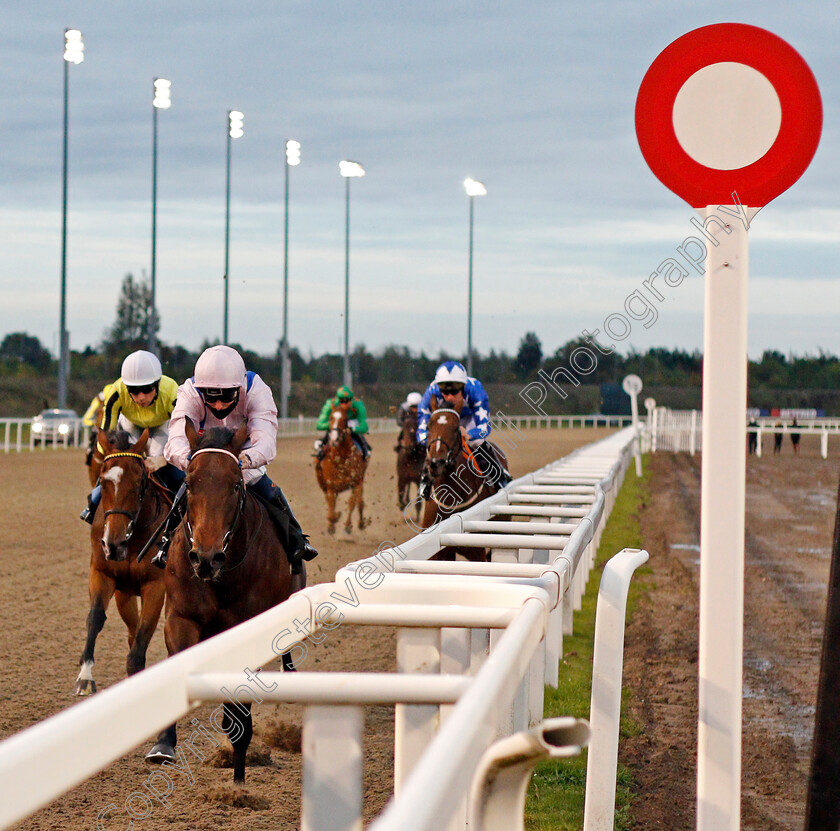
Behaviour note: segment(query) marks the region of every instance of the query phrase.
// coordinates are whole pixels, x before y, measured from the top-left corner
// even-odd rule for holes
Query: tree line
[[[123,282],[113,325],[104,332],[99,346],[71,352],[71,378],[101,382],[117,378],[123,357],[133,350],[146,348],[150,305],[149,285],[128,274]],[[646,387],[700,387],[702,378],[702,353],[654,346],[643,353],[632,349],[626,355],[600,347],[595,366],[579,377],[583,385],[618,383],[630,372],[642,377]],[[473,373],[487,385],[522,385],[559,366],[568,367],[574,350],[585,348],[592,352],[592,345],[575,337],[547,354],[539,337],[533,332],[525,332],[514,355],[492,349],[487,353],[473,352]],[[434,354],[412,351],[408,346],[392,344],[371,352],[364,344],[357,344],[350,355],[354,383],[369,387],[373,385],[404,385],[408,389],[431,379],[439,362],[452,359],[466,362],[466,355],[444,351]],[[840,390],[840,358],[819,349],[816,355],[786,355],[776,350],[766,350],[759,359],[749,361],[750,390]],[[57,373],[57,362],[38,338],[24,332],[7,333],[0,344],[0,377],[39,377]],[[292,345],[289,350],[293,383],[306,382],[327,387],[341,383],[343,355],[304,353]],[[179,380],[191,375],[199,353],[215,342],[207,341],[194,353],[182,346],[158,342],[159,352],[166,373]],[[261,355],[238,344],[233,344],[242,354],[247,366],[265,377],[280,378],[282,346],[280,341],[272,355]]]

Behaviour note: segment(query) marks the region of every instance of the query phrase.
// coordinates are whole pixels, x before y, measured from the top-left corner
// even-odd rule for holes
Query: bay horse
[[[425,457],[425,449],[417,440],[416,434],[418,418],[416,409],[408,409],[405,414],[402,423],[402,428],[396,449],[397,453],[397,461],[396,465],[397,477],[398,505],[403,511],[410,501],[410,487],[412,483],[419,486]],[[418,502],[417,509],[419,517],[420,506]]]
[[[143,455],[148,439],[147,429],[135,443],[129,434],[121,430],[108,433],[98,430],[98,441],[104,452],[99,476],[102,488],[102,498],[91,528],[91,554],[89,576],[90,609],[87,620],[87,639],[80,660],[81,667],[74,689],[75,695],[90,695],[97,691],[92,671],[96,639],[104,625],[109,601],[114,597],[118,611],[128,630],[129,650],[126,663],[126,674],[133,675],[145,667],[147,648],[156,628],[164,602],[165,591],[162,572],[148,561],[138,564],[135,557],[168,512],[172,500],[165,488],[148,475]],[[141,601],[138,614],[137,596]]]
[[[315,466],[316,477],[319,485],[324,492],[327,504],[328,533],[334,534],[336,525],[341,515],[336,509],[337,494],[349,489],[350,493],[344,530],[349,535],[352,530],[352,518],[354,509],[358,510],[358,529],[363,530],[370,521],[364,518],[363,484],[368,462],[352,437],[352,431],[348,423],[350,402],[333,405],[330,417],[329,439],[322,454],[316,461]]]
[[[433,526],[436,522],[468,508],[497,491],[493,481],[488,481],[491,477],[482,475],[479,465],[461,432],[459,408],[439,407],[432,412],[428,427],[425,466],[432,484],[429,499],[424,502],[421,524],[424,529]],[[454,560],[459,553],[468,560],[485,563],[489,560],[487,549],[445,547],[431,559]],[[494,447],[500,461],[506,465],[506,457],[499,448]]]
[[[187,499],[185,514],[173,537],[164,574],[167,597],[167,612],[164,632],[167,652],[171,656],[284,602],[295,589],[305,586],[305,575],[296,575],[294,584],[289,559],[264,504],[246,489],[238,457],[247,438],[247,422],[234,432],[226,428],[210,428],[201,436],[188,418],[185,427],[192,454],[186,475]],[[234,782],[244,782],[246,752],[253,733],[250,704],[224,703],[222,725],[233,745]],[[145,758],[156,763],[175,761],[176,723],[159,733],[156,743]],[[286,670],[294,668],[288,655],[282,657]]]

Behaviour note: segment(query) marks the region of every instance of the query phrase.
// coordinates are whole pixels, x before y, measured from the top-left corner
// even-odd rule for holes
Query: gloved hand
[[[250,469],[255,467],[249,455],[243,452],[239,456],[240,467],[244,470]]]
[[[357,419],[352,419],[348,420],[348,426],[349,426],[351,430],[355,431],[358,426],[358,422],[359,423]]]
[[[160,469],[166,465],[167,461],[163,455],[158,456],[150,456],[145,458],[144,463],[148,472],[152,473]]]

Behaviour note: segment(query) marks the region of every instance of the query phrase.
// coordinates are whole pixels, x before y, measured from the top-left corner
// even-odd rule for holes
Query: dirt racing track
[[[0,739],[77,703],[72,691],[83,643],[88,606],[87,589],[89,533],[77,516],[84,504],[87,482],[81,451],[47,451],[0,456],[0,502],[5,516],[0,529],[0,658],[4,670],[0,691]],[[77,829],[98,827],[110,829],[138,828],[197,829],[297,829],[300,810],[300,706],[263,705],[255,707],[255,739],[249,752],[247,785],[234,788],[227,753],[207,740],[202,748],[206,759],[173,776],[177,787],[163,798],[152,799],[144,785],[153,770],[142,761],[146,747],[140,747],[15,828],[24,829]],[[302,524],[322,554],[309,565],[309,584],[331,580],[342,565],[371,555],[384,541],[398,543],[414,535],[397,508],[394,435],[371,436],[374,451],[365,487],[366,514],[372,521],[369,526],[346,537],[340,527],[334,538],[327,535],[325,503],[312,470],[311,439],[284,439],[269,474],[284,488]],[[396,665],[392,629],[345,627],[310,648],[304,668],[327,671],[392,671]],[[393,708],[369,707],[365,716],[365,820],[379,813],[392,792],[393,740]],[[526,431],[510,455],[512,473],[517,477],[565,455],[578,446],[602,438],[609,431],[592,430]],[[127,647],[126,632],[113,604],[96,649],[95,678],[101,690],[123,678]],[[165,658],[161,623],[149,649],[149,664]],[[206,724],[212,707],[198,709],[194,716]]]

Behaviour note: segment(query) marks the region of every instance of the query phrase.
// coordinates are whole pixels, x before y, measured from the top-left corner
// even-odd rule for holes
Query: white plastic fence
[[[374,556],[340,569],[333,582],[310,587],[256,618],[154,666],[0,743],[0,778],[5,796],[0,803],[0,828],[6,828],[80,783],[201,703],[224,701],[226,692],[241,701],[304,702],[301,828],[305,831],[362,831],[362,715],[365,704],[395,703],[395,797],[372,826],[375,831],[464,829],[471,811],[471,831],[521,827],[523,780],[501,799],[491,796],[505,777],[473,781],[479,763],[485,771],[499,740],[542,722],[544,684],[556,685],[564,635],[572,631],[573,612],[579,608],[601,534],[629,463],[633,432],[630,427],[513,482],[503,491],[399,545],[383,544]],[[588,766],[600,788],[589,797],[594,818],[610,816],[615,782],[614,746],[618,740],[618,713],[612,700],[620,701],[622,627],[615,618],[632,571],[648,557],[645,552],[625,551],[606,566],[604,580],[611,612],[600,627],[593,687],[593,743]],[[386,625],[397,627],[397,673],[260,673],[261,684],[253,685],[254,671],[284,652],[306,649],[292,634],[306,621],[312,634],[342,626]],[[446,545],[491,547],[492,563],[440,562],[428,559]],[[164,768],[153,768],[147,781],[158,788],[175,787]],[[94,822],[103,823],[120,808],[114,804],[103,806]],[[587,831],[611,827],[588,819]],[[537,745],[554,733],[544,724]]]
[[[702,449],[702,414],[698,411],[676,411],[663,407],[657,407],[652,413],[647,427],[649,447],[653,451],[688,452],[692,455]],[[745,422],[745,436],[751,433],[756,435],[756,454],[761,457],[767,434],[781,434],[786,438],[792,433],[803,435],[819,435],[820,441],[821,457],[827,459],[829,435],[840,435],[840,419],[827,417],[797,420],[795,427],[791,418],[759,417],[753,426]]]
[[[89,433],[80,418],[71,422],[71,430],[56,443],[35,446],[35,436],[29,429],[34,420],[30,418],[0,418],[0,445],[4,452],[64,447],[86,445]],[[623,427],[630,423],[630,417],[593,414],[593,415],[541,416],[522,415],[514,416],[501,415],[494,421],[499,428],[528,429],[561,429],[607,427]],[[278,419],[278,438],[319,435],[316,425],[318,419],[301,417]],[[398,433],[399,428],[394,418],[379,417],[368,419],[369,433]]]

